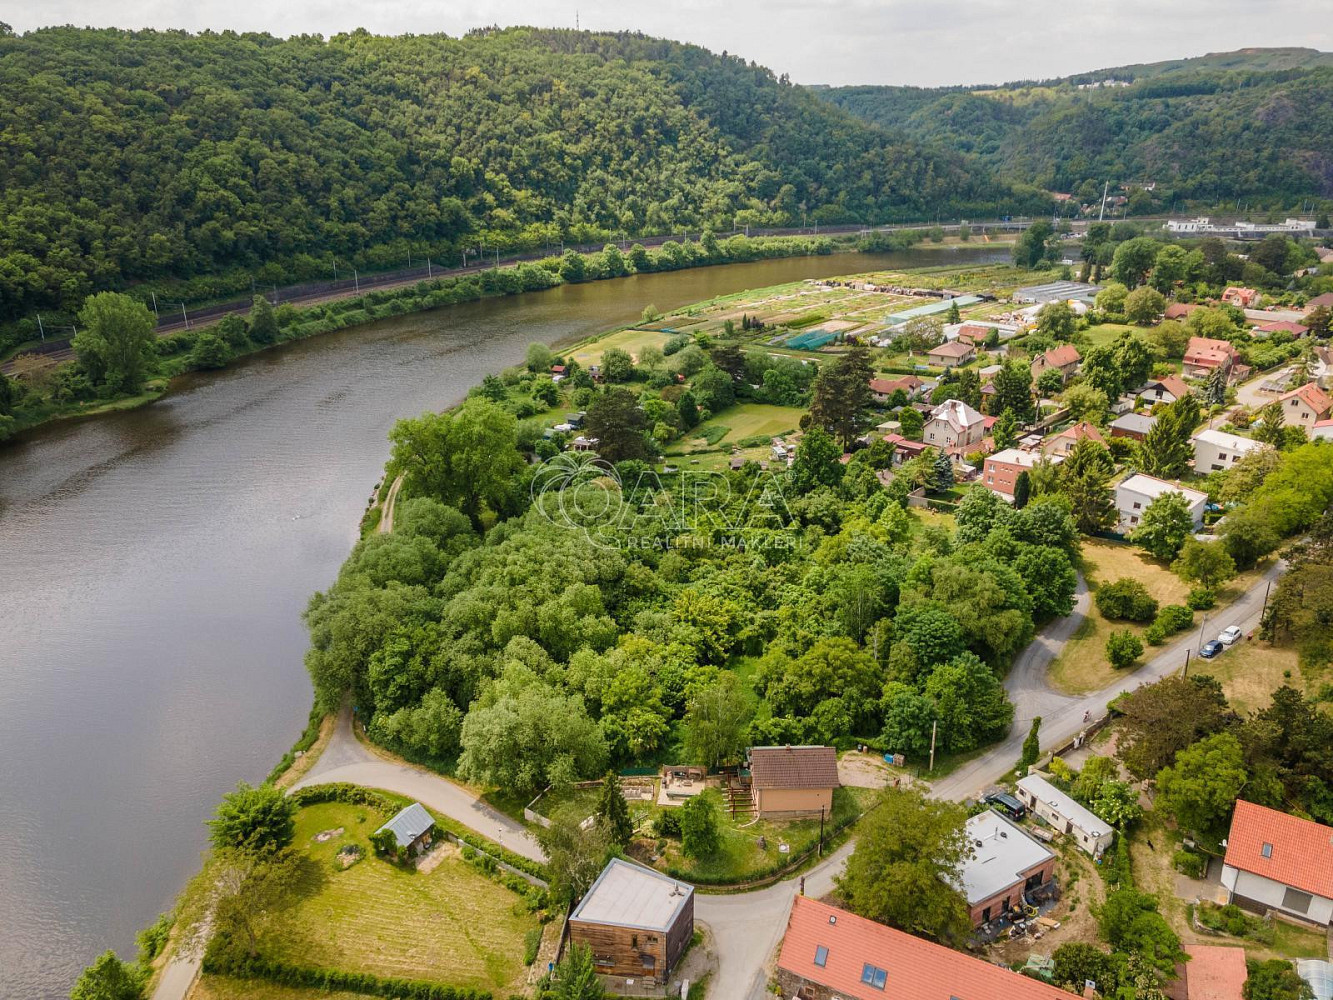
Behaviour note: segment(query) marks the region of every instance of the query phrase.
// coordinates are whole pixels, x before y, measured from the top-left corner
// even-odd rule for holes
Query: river
[[[635,321],[649,302],[664,310],[715,296],[794,280],[870,269],[1003,259],[1007,247],[925,250],[898,255],[810,257],[638,276],[450,307],[329,334],[256,355],[220,373],[182,378],[165,398],[139,410],[56,424],[0,448],[0,606],[6,626],[0,646],[0,893],[0,999],[63,998],[81,967],[109,946],[130,957],[134,933],[167,907],[197,867],[207,839],[203,824],[221,795],[241,780],[259,781],[302,731],[312,695],[301,659],[308,642],[299,617],[311,593],[331,582],[356,537],[356,525],[387,458],[387,433],[397,418],[454,404],[487,373],[520,361],[529,341],[565,342]]]

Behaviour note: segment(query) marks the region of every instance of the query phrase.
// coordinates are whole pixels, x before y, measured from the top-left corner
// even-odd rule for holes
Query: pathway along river
[[[52,426],[0,449],[0,710],[0,915],[0,999],[64,998],[79,969],[108,946],[130,956],[135,932],[164,910],[197,867],[206,838],[202,821],[237,780],[260,780],[301,731],[312,697],[302,658],[308,641],[299,617],[312,591],[329,585],[355,539],[355,526],[387,457],[387,433],[397,418],[454,404],[487,373],[519,361],[529,341],[562,342],[635,321],[648,302],[665,309],[748,288],[869,269],[1002,259],[1007,250],[995,247],[876,256],[811,257],[630,277],[451,307],[330,334],[267,352],[212,376],[183,379],[169,395],[145,409]]]

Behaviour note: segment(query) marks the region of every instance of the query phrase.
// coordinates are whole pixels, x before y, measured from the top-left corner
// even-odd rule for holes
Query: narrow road
[[[328,783],[345,782],[385,790],[410,797],[524,857],[540,862],[546,859],[541,847],[523,825],[484,803],[473,793],[436,773],[379,757],[362,745],[353,733],[350,709],[345,708],[340,715],[330,742],[312,769],[293,785],[293,789]]]
[[[399,475],[393,482],[385,497],[380,521],[378,529],[380,533],[392,533],[393,529],[395,508],[397,496],[403,481],[403,476]]]

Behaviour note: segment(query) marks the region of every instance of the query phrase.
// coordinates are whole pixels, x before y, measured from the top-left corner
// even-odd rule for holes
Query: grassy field
[[[1232,707],[1243,714],[1265,708],[1271,701],[1272,692],[1285,684],[1300,690],[1310,690],[1328,679],[1325,671],[1307,677],[1299,667],[1297,654],[1293,646],[1272,646],[1256,638],[1239,642],[1214,659],[1199,666],[1197,672],[1211,675],[1220,682]]]
[[[577,348],[565,356],[577,360],[582,367],[599,364],[603,354],[607,349],[615,347],[626,351],[637,360],[644,348],[651,346],[662,347],[671,336],[656,329],[626,329],[600,338]]]
[[[525,934],[539,924],[536,915],[515,915],[515,894],[477,872],[454,853],[428,874],[402,869],[372,856],[368,837],[384,820],[373,808],[327,802],[306,808],[298,813],[295,843],[326,869],[324,881],[289,912],[278,929],[265,936],[261,950],[285,961],[484,988],[504,996],[520,987],[525,976],[523,961]],[[335,861],[336,854],[351,843],[361,846],[367,857],[344,871]],[[320,844],[314,841],[316,834],[341,828],[343,832]]]
[[[322,989],[281,986],[254,979],[239,979],[221,976],[202,975],[189,995],[190,1000],[364,1000],[363,994],[340,991],[329,992]]]
[[[1051,666],[1049,677],[1054,686],[1067,693],[1083,694],[1101,689],[1133,670],[1117,671],[1106,659],[1105,645],[1110,632],[1127,629],[1142,637],[1147,625],[1107,620],[1097,611],[1094,602],[1085,621]],[[1094,595],[1098,585],[1126,578],[1137,579],[1160,604],[1184,604],[1190,588],[1164,564],[1141,549],[1127,543],[1090,539],[1083,543],[1083,572]],[[1218,591],[1218,603],[1221,607],[1233,600],[1251,584],[1267,566],[1262,566],[1237,578]],[[1159,648],[1146,645],[1141,663],[1152,656]],[[1218,618],[1210,637],[1228,624]],[[1201,614],[1196,613],[1196,629],[1204,623]]]

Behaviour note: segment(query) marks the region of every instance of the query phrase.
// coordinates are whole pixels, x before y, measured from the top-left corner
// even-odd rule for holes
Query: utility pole
[[[1272,585],[1272,581],[1270,580],[1267,585],[1260,615],[1260,624],[1262,625]]]
[[[332,264],[333,270],[333,279],[335,283],[338,279],[337,274],[336,260]]]
[[[1104,214],[1107,197],[1109,190],[1109,179],[1104,184],[1104,190],[1100,208],[1098,221],[1100,222],[1104,220]]]
[[[429,257],[427,257],[427,261],[428,279],[430,279],[432,275],[431,266],[431,262]]]
[[[1191,650],[1187,647],[1186,654],[1186,658],[1183,670],[1182,676],[1187,677],[1188,675],[1188,669],[1190,660],[1190,656]]]
[[[824,833],[825,807],[821,804],[819,842],[818,847],[817,856],[822,858],[822,852]]]
[[[44,327],[42,321],[41,315],[37,313],[37,319],[39,326],[39,331],[41,336],[41,340],[45,341]]]
[[[355,291],[359,296],[359,275],[356,269],[354,267],[354,285]]]
[[[156,317],[160,318],[158,313],[158,309],[155,296],[155,291],[150,291],[150,295],[152,296],[153,310]]]
[[[189,325],[188,316],[186,312],[185,304],[182,301],[181,306],[182,310],[182,314],[184,321],[186,330],[189,330]]]
[[[929,771],[933,773],[936,746],[937,720],[932,722],[932,730]]]

